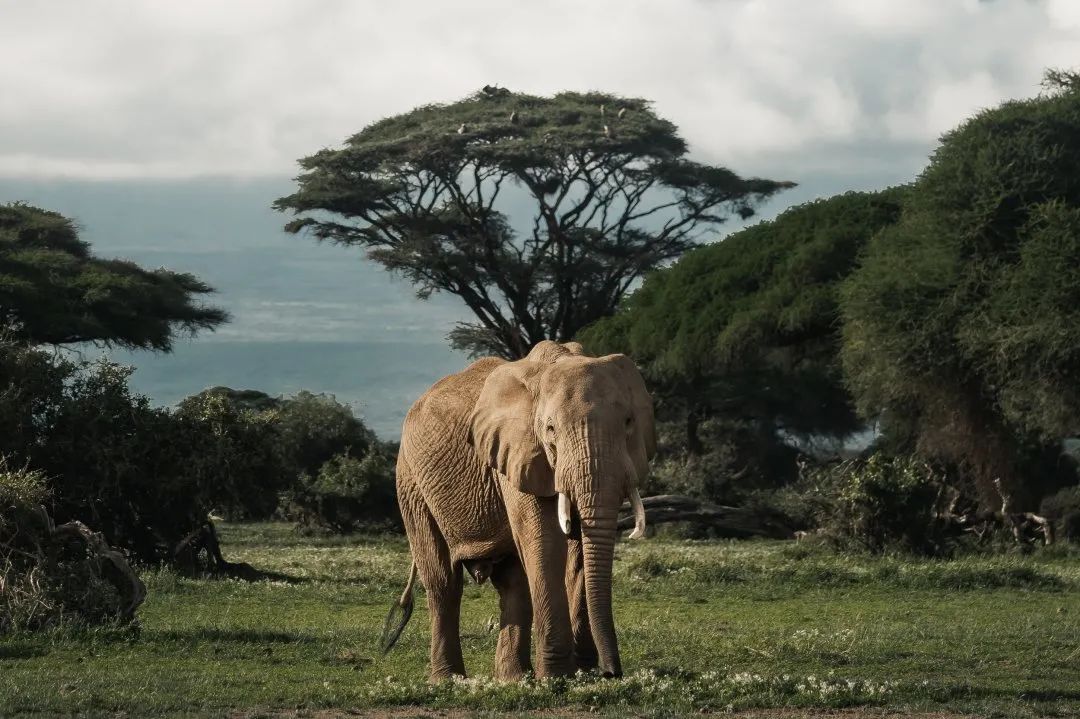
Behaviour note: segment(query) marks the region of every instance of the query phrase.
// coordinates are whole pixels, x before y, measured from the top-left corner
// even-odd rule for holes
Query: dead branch
[[[641,499],[646,512],[646,524],[653,525],[676,522],[691,522],[709,526],[724,536],[737,537],[764,536],[774,538],[790,538],[794,535],[790,529],[774,519],[753,510],[713,504],[682,495],[658,495]],[[631,529],[635,524],[629,503],[624,503],[620,509],[619,529]]]

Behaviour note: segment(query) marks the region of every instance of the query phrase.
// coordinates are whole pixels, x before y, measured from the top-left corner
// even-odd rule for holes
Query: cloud
[[[936,137],[982,107],[1035,93],[1044,66],[1067,66],[1080,56],[1080,12],[1075,1],[1019,2],[848,0],[613,0],[518,3],[472,0],[383,3],[336,0],[191,0],[181,3],[134,3],[115,0],[82,0],[77,3],[34,3],[0,0],[6,40],[0,48],[0,176],[110,178],[290,175],[298,158],[339,142],[372,121],[433,101],[453,101],[489,82],[542,95],[564,89],[601,89],[655,100],[656,110],[679,125],[697,157],[752,174],[779,173],[798,179],[815,172],[877,172],[902,178],[922,164]]]

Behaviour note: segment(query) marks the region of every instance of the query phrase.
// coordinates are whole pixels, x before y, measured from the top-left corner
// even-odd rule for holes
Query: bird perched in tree
[[[517,115],[516,111],[512,111],[509,117],[509,121],[512,125],[517,123]]]
[[[617,117],[621,120],[625,115],[627,111],[627,108],[623,107],[625,108],[621,108],[617,114]]]
[[[460,135],[465,133],[467,129],[467,127],[466,123],[462,123],[458,129],[456,133]]]
[[[605,115],[605,105],[601,104],[599,108],[600,112],[600,116],[603,118]]]
[[[611,131],[608,125],[605,124],[603,127],[604,134],[605,136],[610,138],[612,135]]]

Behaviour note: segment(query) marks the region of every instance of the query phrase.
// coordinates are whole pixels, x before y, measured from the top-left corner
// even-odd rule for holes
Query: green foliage
[[[715,378],[739,386],[747,373],[761,373],[763,378],[748,390],[757,394],[746,402],[769,402],[773,384],[767,374],[774,371],[779,379],[797,378],[802,367],[821,373],[833,367],[837,347],[838,283],[854,268],[859,252],[876,232],[898,220],[904,190],[894,189],[876,193],[852,192],[790,208],[775,219],[749,227],[714,244],[695,249],[671,267],[651,273],[639,291],[634,293],[615,317],[594,324],[580,336],[589,348],[602,352],[626,351],[656,379],[671,383],[698,383]],[[828,386],[814,393],[814,400],[833,392],[838,378],[829,376]],[[770,401],[781,406],[794,400],[781,395]],[[800,413],[794,412],[790,423],[798,428]]]
[[[779,485],[795,477],[793,439],[841,438],[861,427],[842,381],[839,359],[838,286],[854,267],[859,253],[873,235],[898,219],[904,190],[899,188],[876,193],[849,193],[791,208],[776,218],[733,234],[720,242],[693,250],[671,267],[652,273],[615,316],[595,323],[578,336],[594,353],[625,352],[633,356],[647,377],[665,419],[686,423],[686,440],[667,443],[657,470],[672,487],[681,485],[718,502],[741,501],[751,490]]]
[[[15,469],[10,467],[6,457],[0,454],[0,508],[34,508],[45,503],[49,499],[51,493],[45,478],[42,472],[25,469]]]
[[[210,441],[199,452],[198,467],[205,465],[206,478],[200,484],[213,488],[214,508],[232,518],[267,518],[279,508],[303,525],[317,525],[336,531],[352,531],[360,524],[395,525],[397,515],[391,453],[349,408],[331,396],[302,391],[291,397],[271,397],[259,391],[214,387],[181,401],[176,416],[210,429]]]
[[[687,148],[672,123],[655,115],[647,101],[601,93],[561,93],[551,97],[539,97],[490,87],[450,105],[429,105],[377,122],[350,138],[342,149],[325,149],[303,160],[298,192],[276,201],[275,208],[303,216],[287,224],[288,231],[309,230],[316,238],[366,248],[369,258],[413,281],[421,298],[441,290],[460,296],[479,321],[460,325],[450,334],[454,345],[479,355],[494,354],[517,359],[542,339],[570,340],[581,327],[613,312],[628,287],[646,271],[685,252],[706,229],[733,213],[748,218],[756,204],[791,183],[741,178],[729,170],[685,160]],[[513,183],[535,209],[533,222],[513,228],[497,203],[501,190]]]
[[[375,435],[353,412],[349,406],[337,402],[332,396],[302,391],[281,402],[273,420],[281,436],[282,449],[290,459],[297,473],[313,475],[319,472],[324,463],[334,458],[349,455],[355,458],[363,458],[378,447],[379,442]]]
[[[1068,541],[1080,542],[1080,486],[1073,486],[1064,488],[1042,500],[1039,513],[1055,522],[1056,527],[1059,537]]]
[[[295,520],[303,527],[317,526],[338,533],[350,533],[362,527],[370,529],[399,529],[401,525],[396,501],[394,468],[390,460],[382,452],[372,451],[361,459],[346,454],[336,455],[321,465],[316,476],[303,474],[296,486],[283,498],[285,516]]]
[[[176,542],[206,518],[207,498],[192,467],[193,450],[206,435],[197,427],[179,422],[166,410],[152,407],[146,397],[133,393],[126,382],[132,370],[104,361],[77,363],[10,343],[0,343],[0,425],[14,430],[0,436],[0,451],[14,461],[45,473],[53,495],[54,514],[58,522],[79,519],[143,561],[169,560]]]
[[[795,463],[798,453],[795,448],[779,440],[771,428],[760,423],[725,417],[715,417],[702,421],[696,431],[702,449],[693,453],[685,446],[684,423],[664,421],[658,425],[659,450],[647,480],[646,494],[663,494],[670,493],[694,496],[719,504],[741,506],[752,500],[757,492],[781,486],[795,479],[797,469]]]
[[[32,343],[62,344],[95,341],[111,345],[169,351],[177,333],[213,329],[229,318],[224,311],[196,303],[193,298],[213,291],[192,275],[163,269],[146,270],[129,261],[100,259],[92,255],[88,244],[79,240],[74,222],[58,214],[23,204],[0,205],[0,328],[5,328],[9,337]]]
[[[205,501],[217,511],[231,518],[268,518],[276,510],[278,493],[295,480],[296,475],[272,413],[259,412],[244,408],[222,393],[208,391],[184,399],[172,417],[193,441],[189,447],[189,472],[203,493]]]
[[[936,548],[934,506],[940,482],[926,465],[913,457],[891,457],[875,454],[862,461],[842,463],[835,471],[841,472],[841,483],[836,512],[825,528],[863,544],[872,551],[882,551],[893,546],[912,551],[931,552]]]
[[[1055,485],[1025,467],[1024,455],[1080,432],[1080,213],[1080,92],[1066,82],[1049,94],[983,111],[943,137],[928,166],[910,189],[901,220],[871,240],[858,270],[846,281],[843,291],[844,342],[843,357],[848,383],[863,413],[910,437],[909,446],[965,467],[981,482],[986,503],[995,501],[990,480],[1000,476],[1021,504],[1030,505]]]
[[[826,536],[842,546],[856,547],[878,553],[890,550],[898,550],[926,554],[939,554],[945,551],[943,529],[935,514],[936,504],[943,481],[927,464],[912,456],[892,456],[876,453],[867,457],[816,467],[806,467],[798,482],[786,490],[788,505],[804,525],[822,530]]]
[[[127,381],[132,370],[106,361],[77,362],[10,342],[0,342],[0,454],[48,475],[57,522],[79,519],[143,562],[173,562],[176,544],[205,521],[211,509],[236,518],[266,518],[276,511],[281,493],[303,485],[316,500],[315,507],[333,509],[338,522],[347,510],[355,512],[354,520],[396,517],[390,453],[350,410],[331,398],[304,392],[288,399],[218,388],[185,399],[176,411],[152,407],[147,397],[132,392]],[[363,492],[358,484],[339,498],[324,484],[301,481],[301,476],[318,477],[324,463],[339,456],[337,469],[359,467],[355,473],[328,471],[326,477],[347,476],[367,483]]]

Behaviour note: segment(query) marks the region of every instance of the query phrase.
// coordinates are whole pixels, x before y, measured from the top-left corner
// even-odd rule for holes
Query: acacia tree
[[[901,219],[871,240],[859,268],[845,281],[841,302],[844,331],[843,361],[848,384],[865,417],[881,420],[893,436],[921,452],[957,463],[978,486],[985,506],[1001,507],[998,480],[1019,507],[1035,507],[1040,496],[1075,478],[1071,465],[1061,459],[1061,438],[1080,435],[1080,176],[1080,75],[1050,71],[1045,95],[985,110],[945,135],[906,199]]]
[[[375,123],[348,139],[342,149],[326,149],[302,160],[297,193],[276,200],[274,208],[299,215],[285,227],[290,232],[310,231],[317,239],[366,248],[368,257],[413,282],[421,299],[441,290],[461,297],[477,321],[459,324],[449,335],[453,346],[473,353],[519,358],[541,339],[569,340],[586,324],[613,313],[628,288],[649,269],[679,256],[732,213],[749,218],[758,202],[793,183],[741,178],[729,170],[686,160],[687,147],[672,123],[655,115],[647,101],[600,93],[562,93],[549,98],[519,94],[500,88],[489,87],[455,104],[426,106]],[[515,227],[502,207],[509,185],[516,185],[534,208],[531,222]]]
[[[170,351],[176,333],[212,329],[228,320],[227,312],[195,302],[196,296],[213,292],[212,288],[190,274],[161,269],[147,270],[129,261],[98,258],[91,254],[88,243],[80,240],[73,222],[60,214],[20,203],[0,205],[0,328],[6,337],[31,344],[63,344],[91,342],[134,348]]]

